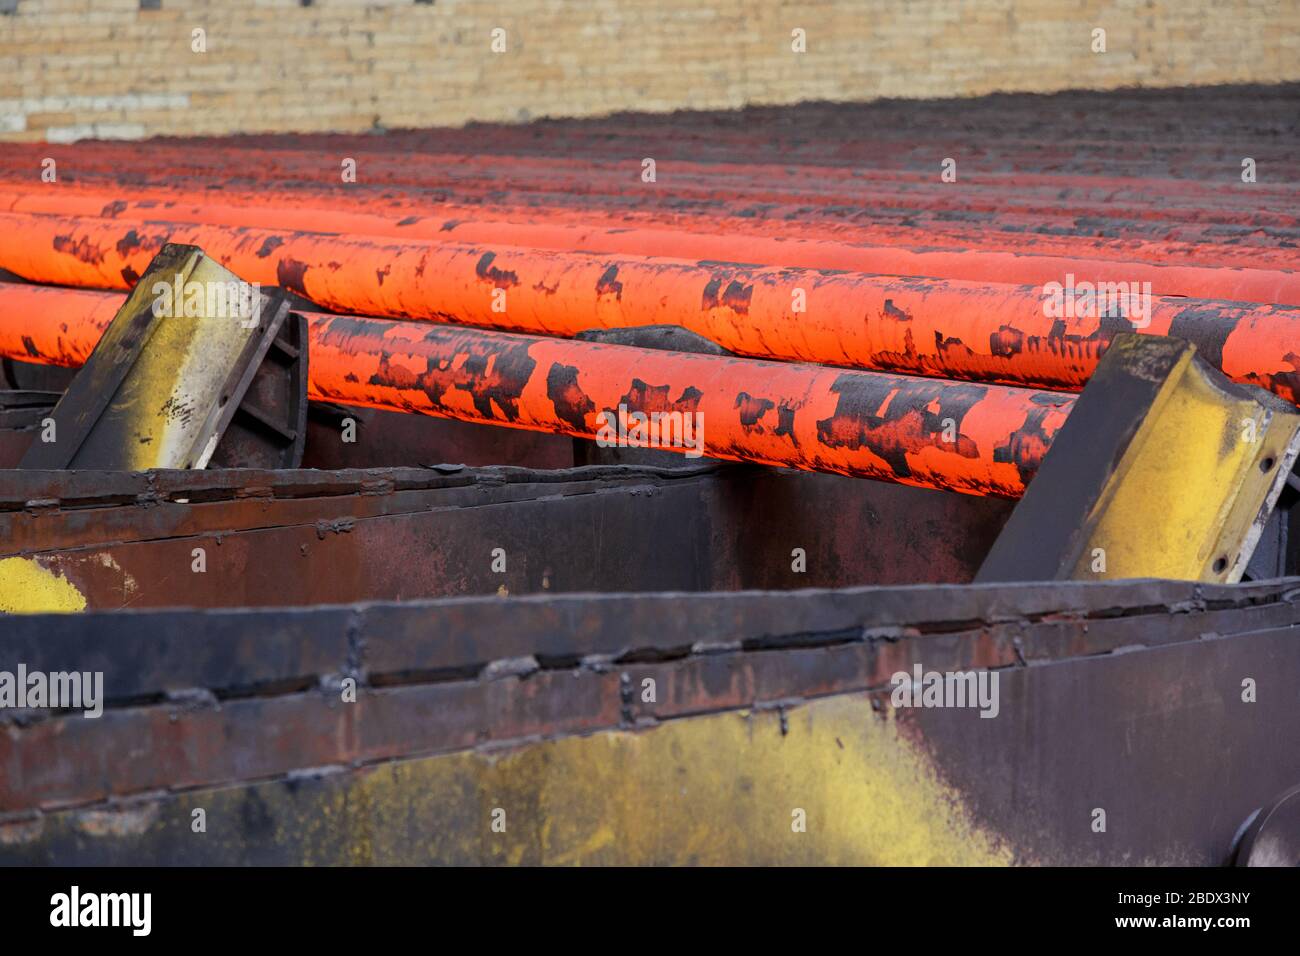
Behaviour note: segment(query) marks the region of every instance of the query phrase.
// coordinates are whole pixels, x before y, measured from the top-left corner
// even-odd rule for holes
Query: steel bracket
[[[290,304],[281,292],[245,283],[195,246],[168,244],[158,253],[51,414],[55,427],[30,446],[19,467],[30,469],[99,469],[204,468],[211,462],[228,466],[288,468],[300,464],[305,437],[307,340],[304,319],[290,316]]]
[[[1124,334],[1115,338],[979,571],[975,581],[1088,580],[1149,577],[1220,582],[1240,581],[1300,452],[1300,410],[1263,389],[1233,383],[1198,355],[1194,346],[1177,338]]]

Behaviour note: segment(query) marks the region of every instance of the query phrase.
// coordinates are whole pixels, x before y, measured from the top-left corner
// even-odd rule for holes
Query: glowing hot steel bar
[[[1090,282],[1090,264],[1080,261],[1041,286],[688,261],[677,259],[287,231],[178,222],[129,222],[116,219],[0,214],[0,266],[35,282],[99,288],[128,288],[166,242],[194,243],[246,281],[282,286],[336,312],[442,322],[567,337],[588,329],[678,324],[740,355],[1075,391],[1084,385],[1114,335],[1126,331],[1182,337],[1236,382],[1259,385],[1295,403],[1300,397],[1300,306],[1155,295],[1138,264],[1109,262],[1109,283]],[[1199,270],[1209,282],[1243,270]]]
[[[310,395],[315,398],[634,445],[650,440],[666,450],[864,477],[972,494],[1014,497],[1021,495],[1074,403],[1074,396],[1027,389],[709,355],[682,353],[382,319],[310,314]],[[0,284],[0,356],[72,367],[83,363],[124,298],[115,294]]]

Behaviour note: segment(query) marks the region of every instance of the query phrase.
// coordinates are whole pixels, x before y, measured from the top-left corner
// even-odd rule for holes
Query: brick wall
[[[78,138],[290,130],[344,130],[599,114],[612,111],[731,107],[751,103],[972,95],[990,92],[1300,80],[1300,3],[1295,0],[653,0],[60,0],[0,0],[0,139],[70,141]],[[1106,29],[1106,53],[1093,52],[1095,28]],[[795,29],[806,31],[806,53],[792,51]],[[492,49],[495,28],[504,30],[504,53]],[[201,28],[207,51],[193,52]]]

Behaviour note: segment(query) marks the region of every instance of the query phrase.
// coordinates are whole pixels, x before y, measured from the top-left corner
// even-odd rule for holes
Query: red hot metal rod
[[[380,319],[310,314],[310,394],[313,398],[568,435],[620,444],[863,477],[977,495],[1019,497],[1073,405],[1072,395],[824,367],[662,351]],[[85,359],[122,297],[109,294],[0,284],[0,356],[72,365]]]
[[[602,225],[615,238],[634,228],[638,237],[664,231],[677,243],[672,253],[680,256],[688,244],[700,241],[682,236],[703,230],[723,235],[722,241],[733,248],[725,233],[744,234],[747,240],[779,240],[788,254],[790,241],[844,243],[851,249],[924,247],[927,251],[1009,253],[1214,269],[1290,270],[1298,261],[1293,247],[1300,231],[1208,225],[1174,225],[1153,230],[1145,226],[1094,217],[1082,224],[1049,225],[1042,217],[1017,226],[1010,216],[973,215],[956,224],[911,214],[904,225],[869,210],[862,209],[845,219],[815,223],[794,207],[768,208],[764,220],[716,214],[614,207],[575,210],[552,207],[506,207],[494,203],[487,221],[483,208],[391,200],[355,206],[317,194],[315,208],[303,205],[305,197],[265,191],[255,205],[229,206],[231,200],[249,201],[249,196],[223,195],[220,201],[198,203],[110,198],[120,193],[91,194],[65,188],[54,194],[21,194],[0,188],[0,211],[139,221],[180,222],[447,241],[473,241],[475,233],[503,220],[509,227],[492,226],[496,234],[509,233],[509,244],[550,245],[545,241],[531,241],[527,232],[540,225],[592,230],[599,237]],[[573,231],[570,247],[590,251],[602,248]],[[147,191],[133,188],[133,196]]]
[[[1079,222],[997,212],[931,215],[910,210],[905,213],[856,208],[851,215],[818,220],[805,207],[762,205],[762,218],[754,217],[754,205],[721,199],[665,210],[656,201],[634,205],[608,198],[575,206],[554,204],[554,195],[532,197],[539,205],[508,205],[496,198],[489,207],[432,203],[426,198],[403,201],[389,194],[287,191],[267,186],[255,194],[226,188],[211,193],[201,205],[191,201],[203,192],[201,182],[190,187],[172,181],[166,191],[133,186],[128,191],[85,192],[84,187],[64,186],[52,193],[22,192],[0,186],[0,210],[141,221],[169,221],[374,235],[441,241],[470,238],[466,233],[503,219],[512,225],[487,241],[550,246],[521,233],[523,226],[606,227],[616,236],[635,230],[671,230],[680,247],[668,254],[685,255],[683,231],[744,235],[746,243],[761,239],[842,242],[859,249],[886,247],[958,253],[988,253],[1154,263],[1161,266],[1289,271],[1295,264],[1296,230],[1197,224],[1162,224],[1156,227],[1095,215]],[[599,251],[603,248],[576,236],[569,248]],[[620,251],[655,255],[652,250],[620,247]],[[739,259],[735,254],[698,257]],[[369,203],[356,202],[363,195],[373,196]]]
[[[154,140],[145,147],[133,144],[111,148],[105,143],[81,143],[66,160],[80,181],[130,178],[133,185],[149,173],[165,168],[169,180],[233,185],[232,169],[240,170],[239,181],[256,180],[267,185],[293,182],[324,185],[327,155],[356,157],[364,175],[348,189],[398,188],[448,190],[458,195],[557,192],[583,203],[598,195],[604,204],[621,197],[653,198],[635,176],[629,179],[627,157],[597,159],[586,151],[587,161],[577,170],[570,155],[540,156],[518,153],[502,155],[403,148],[390,143],[382,153],[356,141],[310,150],[284,148],[262,149],[177,141],[167,147]],[[1300,193],[1286,185],[1256,184],[1247,203],[1201,181],[1153,176],[1123,179],[1075,174],[996,173],[983,168],[964,177],[960,197],[928,173],[887,168],[696,161],[678,158],[671,161],[673,197],[692,200],[729,199],[751,203],[792,202],[809,207],[809,215],[820,205],[869,206],[880,202],[948,210],[977,198],[967,193],[994,193],[1001,211],[1040,194],[1043,204],[1025,211],[1040,215],[1071,208],[1065,201],[1090,196],[1110,206],[1118,191],[1156,216],[1165,216],[1180,198],[1192,208],[1251,214],[1255,205],[1293,206]],[[13,149],[15,163],[39,167],[42,151]],[[1212,159],[1204,171],[1212,175],[1229,157]],[[1075,215],[1090,215],[1098,209],[1076,208]],[[928,160],[928,147],[916,158]],[[1039,161],[1060,162],[1042,155]]]
[[[927,276],[979,282],[1043,285],[1074,275],[1078,281],[1150,282],[1153,294],[1300,305],[1300,271],[1160,265],[1136,261],[1025,255],[1007,252],[917,249],[823,241],[787,241],[767,236],[715,236],[666,230],[591,228],[562,225],[451,221],[438,230],[444,240],[485,244],[489,250],[514,244],[563,251],[662,256],[819,269],[841,269],[895,276]],[[289,258],[310,264],[317,259],[273,251],[289,241],[350,243],[353,251],[375,243],[375,237],[308,236],[246,227],[201,225],[181,222],[120,222],[115,220],[31,214],[0,214],[0,266],[34,281],[125,288],[131,280],[117,273],[139,274],[143,252],[169,241],[199,244],[216,257],[259,234],[272,245],[262,260],[280,264]],[[331,234],[329,212],[303,218],[318,233]],[[347,265],[343,258],[319,263],[326,269]],[[268,281],[242,271],[225,263],[249,281]],[[349,311],[369,311],[359,306],[347,306]],[[419,248],[429,247],[425,236]]]
[[[1033,287],[631,257],[237,228],[0,214],[0,266],[34,281],[90,287],[128,287],[167,240],[197,244],[246,281],[283,286],[326,308],[351,314],[420,319],[569,337],[588,329],[676,323],[742,355],[1066,390],[1082,388],[1114,334],[1129,330],[1186,338],[1233,379],[1265,387],[1295,403],[1300,395],[1300,308],[1153,296],[1117,271],[1110,277],[1128,283],[1119,295],[1085,297],[1084,276],[1061,275],[1058,296]]]

